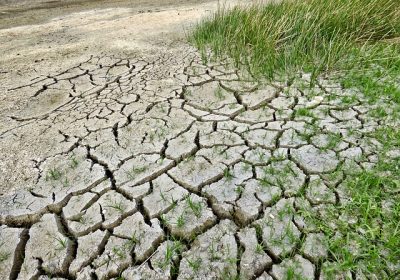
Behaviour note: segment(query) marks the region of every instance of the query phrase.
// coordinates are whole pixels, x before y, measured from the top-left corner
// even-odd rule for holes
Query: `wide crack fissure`
[[[26,245],[30,237],[29,232],[29,228],[26,228],[20,233],[19,238],[20,239],[19,243],[18,243],[14,253],[14,258],[13,263],[9,277],[10,280],[17,280],[23,264],[25,259],[25,251]]]

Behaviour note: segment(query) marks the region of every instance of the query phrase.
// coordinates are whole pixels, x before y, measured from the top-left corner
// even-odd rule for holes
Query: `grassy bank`
[[[245,67],[256,78],[288,78],[301,72],[311,73],[315,79],[322,74],[339,79],[343,88],[358,88],[371,104],[379,101],[380,106],[385,106],[385,102],[396,105],[390,117],[382,109],[374,112],[380,120],[391,119],[394,123],[398,123],[400,108],[400,0],[286,0],[276,3],[239,7],[229,10],[222,8],[210,18],[206,19],[199,24],[190,37],[193,44],[206,54],[210,50],[215,59],[230,57],[238,67]],[[400,150],[400,134],[397,124],[389,126],[383,120],[379,128],[367,136],[378,140],[382,145],[378,162],[370,169],[366,168],[349,175],[342,181],[349,200],[332,206],[330,214],[332,219],[326,219],[306,210],[302,213],[329,238],[329,249],[332,266],[327,269],[333,280],[338,272],[347,271],[353,275],[366,275],[368,279],[399,279],[400,241],[400,205],[398,200],[400,192],[400,158],[397,154],[387,157],[388,152]],[[337,220],[336,229],[331,228],[331,222]],[[342,221],[337,217],[349,217]],[[345,168],[338,173],[350,171]]]
[[[246,64],[254,74],[271,77],[277,74],[301,71],[311,72],[315,76],[324,71],[331,71],[341,69],[351,69],[355,67],[369,67],[373,64],[380,65],[386,69],[400,68],[400,5],[398,0],[290,0],[277,3],[239,7],[229,10],[222,8],[210,18],[200,23],[191,37],[192,42],[200,49],[204,51],[209,47],[217,57],[227,55],[235,60],[237,64]]]

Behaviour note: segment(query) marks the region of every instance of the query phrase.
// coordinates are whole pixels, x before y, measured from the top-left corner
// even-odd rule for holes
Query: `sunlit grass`
[[[368,67],[372,64],[382,65],[386,70],[400,64],[400,50],[399,41],[394,39],[400,36],[400,6],[398,0],[295,0],[289,1],[285,0],[262,5],[253,5],[246,7],[236,7],[230,10],[222,8],[210,18],[206,19],[200,23],[190,37],[191,41],[201,50],[205,53],[209,48],[216,57],[228,56],[234,59],[237,65],[246,65],[255,76],[260,75],[269,77],[301,71],[310,72],[315,76],[322,72],[355,67]]]

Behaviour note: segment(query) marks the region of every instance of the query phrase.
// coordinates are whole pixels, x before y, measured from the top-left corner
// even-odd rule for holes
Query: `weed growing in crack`
[[[208,253],[210,254],[210,260],[212,261],[216,261],[220,259],[220,257],[218,255],[218,251],[216,247],[215,246],[214,240],[212,240],[211,244],[208,249]]]
[[[9,259],[11,255],[11,253],[4,252],[0,252],[0,263],[1,263]]]
[[[195,156],[193,155],[191,155],[184,159],[185,162],[191,162],[195,160]]]
[[[169,222],[165,215],[163,214],[161,215],[160,216],[160,220],[161,224],[165,226],[169,224]]]
[[[63,250],[67,248],[68,239],[59,237],[56,237],[54,238],[56,243],[57,244],[55,248],[59,251]]]
[[[127,258],[127,253],[125,249],[125,248],[114,246],[116,247],[113,247],[111,251],[112,251],[113,256],[114,256],[118,259],[122,260]]]
[[[240,280],[239,275],[234,275],[231,270],[228,269],[230,268],[225,267],[224,268],[221,275],[221,279],[232,280]]]
[[[129,246],[132,247],[139,243],[140,241],[138,237],[137,238],[136,230],[131,236],[128,242]]]
[[[175,256],[176,257],[182,253],[184,249],[184,247],[183,243],[179,240],[172,240],[167,243],[163,261],[159,263],[158,262],[158,266],[164,270],[170,265],[172,269],[174,268],[173,264]],[[174,271],[171,272],[174,274]]]
[[[202,213],[202,207],[203,207],[201,202],[194,202],[190,196],[188,196],[186,200],[186,202],[188,206],[192,211],[197,218],[201,217]]]
[[[179,228],[183,228],[185,224],[185,221],[184,214],[180,214],[182,215],[178,216],[176,223],[177,227]]]
[[[263,233],[262,226],[259,224],[254,224],[254,228],[256,232],[256,236],[259,237],[261,237]]]
[[[197,67],[193,67],[191,68],[193,72],[194,77],[195,76],[197,76],[199,72],[198,73],[198,68]]]
[[[337,147],[342,140],[344,138],[339,134],[341,133],[329,133],[328,136],[327,142],[325,146],[320,149],[325,150],[331,150]]]
[[[81,216],[80,214],[76,220],[73,221],[75,221],[82,224],[83,225],[87,224],[90,220],[88,217],[82,214]]]
[[[298,108],[295,112],[295,116],[298,117],[308,117],[313,118],[315,117],[314,114],[313,114],[311,109],[305,108]]]
[[[72,155],[70,158],[70,166],[72,169],[76,169],[78,167],[79,163],[79,162],[75,155]]]
[[[223,90],[220,86],[219,84],[218,86],[214,93],[215,97],[217,97],[217,99],[222,100],[226,99],[225,98],[225,94],[224,96]]]
[[[273,237],[271,233],[271,236],[269,238],[269,243],[273,246],[281,246],[283,245],[284,235],[283,235],[279,238]]]
[[[264,174],[260,181],[262,186],[276,185],[280,187],[281,188],[285,188],[287,183],[288,182],[289,182],[291,178],[296,178],[299,176],[292,168],[290,164],[286,164],[283,168],[276,168],[275,166],[271,166],[271,165],[263,169]]]
[[[186,89],[184,93],[184,94],[186,97],[190,97],[194,95],[193,94],[191,90],[187,89]]]
[[[264,175],[266,176],[263,176],[261,179],[260,177],[259,184],[262,188],[267,188],[273,185],[271,181],[269,180],[268,176]]]
[[[261,254],[264,253],[264,245],[261,243],[262,244],[258,243],[257,244],[255,250],[255,251],[257,254]]]
[[[252,169],[252,165],[250,163],[244,162],[241,169],[243,170],[241,171],[247,172],[251,170]]]
[[[233,266],[235,266],[238,260],[237,258],[231,257],[226,259],[227,263],[228,263]]]
[[[322,275],[324,275],[325,279],[330,280],[336,280],[338,275],[343,275],[342,278],[344,280],[351,280],[352,278],[350,273],[350,276],[348,272],[347,276],[345,276],[345,272],[336,264],[335,263],[331,263],[325,262],[323,265],[321,272]]]
[[[105,208],[110,208],[115,210],[121,213],[122,213],[126,210],[126,206],[124,205],[122,201],[120,201],[109,199],[108,202],[109,204],[106,205]]]
[[[222,148],[218,153],[218,155],[221,155],[225,158],[223,159],[227,159],[229,158],[228,151],[227,149]]]
[[[230,109],[234,109],[238,106],[234,103],[232,103],[228,105],[228,108]]]
[[[147,169],[147,167],[145,166],[137,167],[133,166],[131,169],[126,172],[128,177],[130,180],[134,180],[136,177],[138,175],[146,171]]]
[[[63,187],[68,188],[66,187],[70,186],[70,184],[68,178],[64,178],[66,179],[62,180],[62,183]]]
[[[285,280],[295,280],[299,279],[299,280],[304,277],[302,277],[296,273],[295,268],[291,266],[289,267],[287,267],[286,270]]]
[[[284,118],[284,113],[285,111],[281,108],[280,108],[276,110],[276,116],[280,118]]]
[[[198,272],[200,268],[202,263],[202,259],[199,257],[195,258],[197,259],[187,259],[188,264],[191,269],[195,272]]]
[[[278,162],[282,161],[286,159],[286,153],[282,151],[283,152],[277,151],[279,152],[275,152],[273,156],[271,157],[270,161],[273,162]]]
[[[159,107],[160,111],[164,114],[168,111],[167,110],[161,103],[159,106],[156,107]],[[168,107],[167,105],[166,107]]]
[[[45,180],[48,181],[50,180],[55,181],[59,180],[62,176],[62,174],[60,170],[58,168],[54,167],[55,168],[51,168],[46,175]]]
[[[293,207],[288,203],[282,207],[282,208],[277,211],[277,215],[280,221],[283,221],[284,217],[286,217],[294,215],[295,211]]]
[[[244,192],[244,188],[243,187],[239,185],[240,186],[236,186],[235,191],[238,195],[239,196]]]
[[[154,142],[156,136],[156,132],[152,131],[148,134],[149,140],[149,142],[152,143]]]
[[[343,171],[341,170],[341,166],[339,166],[338,169],[333,172],[332,172],[328,174],[324,175],[325,177],[328,182],[335,182],[341,179],[342,179],[343,175]]]
[[[294,232],[292,227],[290,226],[291,224],[289,223],[286,227],[284,233],[284,237],[282,238],[286,237],[291,244],[294,244],[298,239]]]
[[[223,174],[224,177],[226,181],[231,181],[234,177],[230,169],[231,168],[225,168]]]
[[[159,190],[160,196],[163,202],[167,202],[167,199],[164,193],[164,191],[163,193],[161,189],[160,192]]]

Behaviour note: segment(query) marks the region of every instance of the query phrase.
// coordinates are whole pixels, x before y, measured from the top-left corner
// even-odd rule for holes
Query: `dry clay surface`
[[[367,115],[369,108],[364,105],[362,94],[343,90],[333,81],[323,79],[311,90],[304,86],[310,81],[306,74],[289,83],[260,84],[233,68],[226,62],[204,63],[196,50],[182,41],[182,24],[190,23],[208,10],[215,9],[216,3],[180,7],[156,13],[130,14],[129,9],[110,9],[73,14],[36,26],[24,26],[0,30],[3,53],[0,75],[1,90],[0,137],[0,279],[72,279],[80,280],[103,279],[285,279],[290,271],[301,279],[329,279],[323,269],[331,263],[324,234],[302,215],[304,209],[317,213],[323,218],[328,208],[349,201],[341,183],[350,171],[371,167],[377,159],[376,155],[381,143],[365,136],[383,122]],[[336,279],[357,276],[344,270]]]

